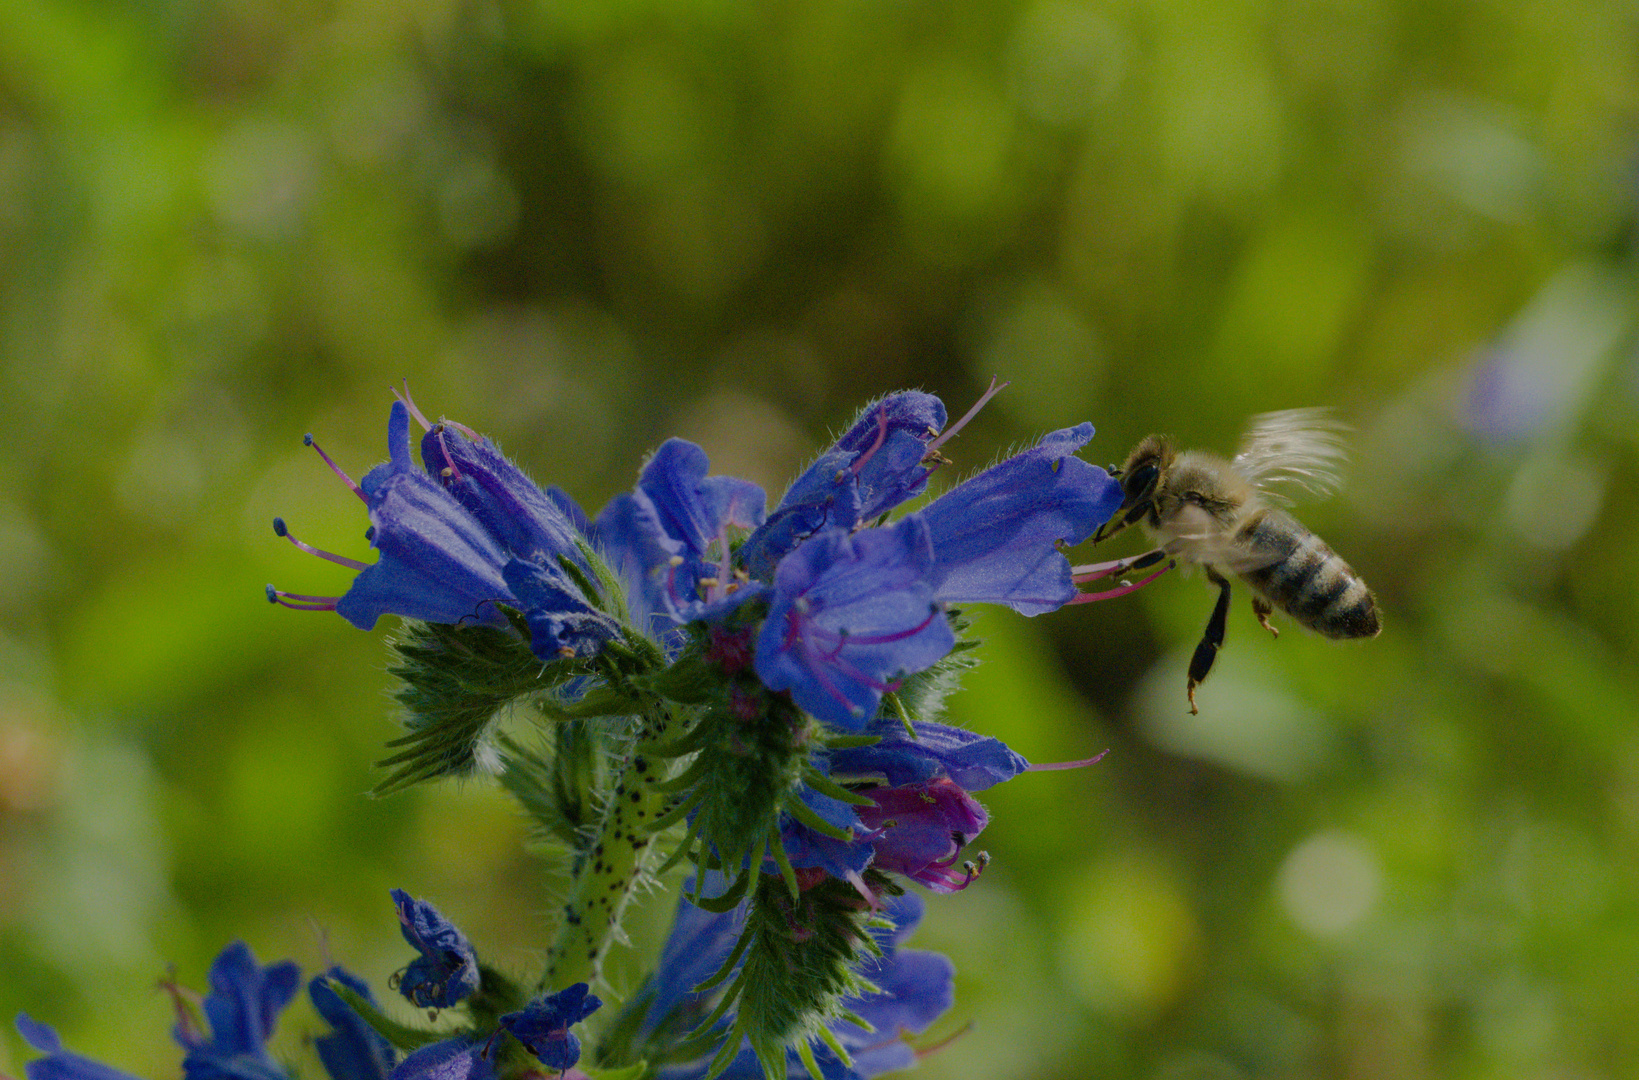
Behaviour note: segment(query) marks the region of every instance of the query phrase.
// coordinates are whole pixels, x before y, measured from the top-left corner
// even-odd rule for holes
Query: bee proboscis
[[[1337,470],[1345,455],[1339,426],[1324,409],[1293,409],[1254,416],[1235,456],[1229,460],[1201,450],[1177,451],[1168,438],[1152,434],[1139,443],[1120,467],[1111,470],[1122,486],[1124,501],[1114,516],[1093,535],[1095,544],[1134,523],[1142,523],[1162,551],[1181,562],[1201,565],[1220,595],[1188,669],[1189,712],[1196,713],[1195,690],[1206,677],[1223,642],[1233,575],[1252,589],[1252,608],[1260,624],[1278,637],[1268,617],[1276,608],[1324,636],[1341,639],[1374,637],[1380,631],[1375,596],[1351,567],[1314,533],[1281,508],[1293,490],[1324,497],[1338,488]]]

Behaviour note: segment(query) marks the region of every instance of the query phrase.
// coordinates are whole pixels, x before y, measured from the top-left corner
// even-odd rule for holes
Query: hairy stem
[[[676,736],[678,723],[671,711],[658,704],[637,719],[640,725],[630,755],[617,767],[595,838],[582,850],[572,870],[572,884],[550,952],[539,990],[552,993],[578,982],[595,983],[601,973],[603,961],[638,882],[658,862],[651,848],[650,824],[664,812],[671,797],[658,788],[671,771],[669,759],[647,756],[645,748]]]

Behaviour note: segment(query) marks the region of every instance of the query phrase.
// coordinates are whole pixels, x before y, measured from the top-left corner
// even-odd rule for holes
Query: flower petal
[[[1090,536],[1121,504],[1121,486],[1104,471],[1075,457],[1073,452],[1092,438],[1093,426],[1087,423],[1048,434],[1035,446],[962,483],[914,515],[927,523],[935,551],[935,598],[948,603],[981,602],[1003,604],[1029,616],[1055,610],[1076,594],[1067,559],[1057,550],[1060,543],[1075,545]]]

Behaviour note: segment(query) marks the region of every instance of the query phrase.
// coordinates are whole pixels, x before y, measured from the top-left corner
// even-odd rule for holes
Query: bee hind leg
[[[1268,622],[1269,615],[1274,611],[1272,605],[1266,600],[1259,596],[1254,596],[1252,600],[1252,607],[1260,625],[1271,633],[1275,638],[1279,637],[1279,630]]]
[[[1208,675],[1224,640],[1231,589],[1229,580],[1220,575],[1211,567],[1206,567],[1206,575],[1211,582],[1219,587],[1219,595],[1203,636],[1194,653],[1189,667],[1187,691],[1192,716],[1198,714],[1195,699],[1195,690]]]

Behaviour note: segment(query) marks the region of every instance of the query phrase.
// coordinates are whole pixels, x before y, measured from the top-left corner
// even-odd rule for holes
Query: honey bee
[[[1323,409],[1294,409],[1255,416],[1232,460],[1196,450],[1178,452],[1167,438],[1152,434],[1139,443],[1123,465],[1110,469],[1125,493],[1121,509],[1093,535],[1096,543],[1139,521],[1160,546],[1150,562],[1168,555],[1184,563],[1203,565],[1207,577],[1219,590],[1218,600],[1188,669],[1189,712],[1196,714],[1195,691],[1208,674],[1223,642],[1233,574],[1253,590],[1252,607],[1260,624],[1278,637],[1268,618],[1276,607],[1307,627],[1333,639],[1370,638],[1381,631],[1374,595],[1352,568],[1323,541],[1283,509],[1294,490],[1316,496],[1330,495],[1338,485],[1337,468],[1345,456],[1339,426]]]

